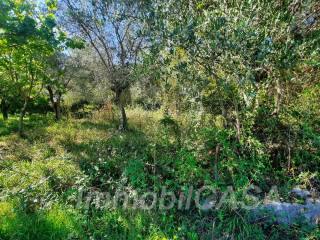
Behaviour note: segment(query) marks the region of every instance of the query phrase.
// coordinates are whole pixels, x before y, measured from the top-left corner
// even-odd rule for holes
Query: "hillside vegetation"
[[[280,0],[271,1],[201,0],[148,1],[132,0],[50,0],[44,1],[22,0],[0,0],[0,240],[48,239],[181,240],[231,239],[312,240],[320,239],[320,217],[282,220],[271,211],[261,211],[269,203],[289,207],[284,213],[288,218],[291,206],[318,206],[320,196],[320,1]]]

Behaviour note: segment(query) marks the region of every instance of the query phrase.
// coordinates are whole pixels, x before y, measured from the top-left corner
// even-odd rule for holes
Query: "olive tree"
[[[80,36],[86,40],[94,49],[98,55],[100,60],[103,64],[106,77],[115,96],[115,101],[120,110],[120,119],[119,130],[127,130],[127,119],[124,100],[125,96],[125,92],[129,89],[133,82],[134,78],[132,74],[132,70],[139,61],[139,55],[145,42],[140,33],[141,27],[139,16],[140,3],[137,1],[130,1],[114,0],[110,1],[96,0],[82,1],[68,0],[64,0],[65,5],[69,18],[68,31],[73,34]]]

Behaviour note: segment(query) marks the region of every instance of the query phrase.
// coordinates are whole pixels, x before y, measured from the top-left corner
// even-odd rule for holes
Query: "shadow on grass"
[[[53,116],[49,115],[41,115],[36,114],[28,116],[24,119],[24,125],[25,131],[28,131],[36,129],[43,128],[48,126],[54,122],[54,120]],[[19,127],[19,117],[17,116],[12,116],[6,121],[5,122],[2,118],[0,121],[0,137],[3,136],[9,136],[7,135],[18,133]]]
[[[129,162],[136,159],[148,159],[150,156],[148,148],[148,141],[145,135],[141,132],[134,130],[132,130],[125,133],[120,133],[116,130],[111,137],[107,139],[95,140],[87,141],[89,142],[78,143],[71,139],[65,139],[60,143],[68,153],[72,155],[72,159],[78,164],[83,172],[89,177],[91,185],[105,190],[110,181],[110,179],[120,179],[123,174],[123,172]]]

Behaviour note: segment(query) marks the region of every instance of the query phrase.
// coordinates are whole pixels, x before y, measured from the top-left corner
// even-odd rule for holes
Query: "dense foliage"
[[[302,204],[304,200],[292,197],[288,192],[294,187],[309,190],[315,199],[320,197],[320,4],[318,0],[238,0],[156,0],[150,1],[128,0],[48,0],[44,1],[22,0],[0,0],[0,7],[0,153],[0,239],[284,239],[320,239],[319,225],[311,225],[303,219],[294,225],[284,225],[271,219],[252,220],[252,212],[242,204],[252,206],[255,201],[276,201]],[[218,207],[207,210],[200,209],[192,203],[198,199],[196,193],[190,196],[191,205],[188,209],[175,204],[170,210],[161,207],[169,203],[167,197],[153,209],[141,209],[136,206],[123,207],[126,198],[115,206],[100,205],[105,193],[115,196],[121,191],[128,192],[130,205],[139,196],[145,197],[145,203],[151,203],[152,192],[160,196],[165,191],[178,197],[189,193],[190,188],[199,189],[204,186],[215,189],[216,197],[224,200]],[[205,191],[201,200],[204,204],[212,198],[212,193]]]

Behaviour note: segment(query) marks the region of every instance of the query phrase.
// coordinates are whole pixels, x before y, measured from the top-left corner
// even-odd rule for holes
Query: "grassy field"
[[[131,209],[99,207],[94,206],[94,199],[89,203],[78,202],[80,192],[86,193],[93,190],[112,193],[117,189],[133,189],[139,193],[149,190],[160,191],[162,186],[176,192],[187,186],[198,186],[209,184],[217,186],[213,180],[212,173],[204,156],[195,154],[202,151],[198,149],[197,138],[191,139],[190,122],[185,122],[182,117],[178,122],[183,128],[178,135],[175,127],[170,125],[170,121],[159,121],[162,117],[161,112],[146,112],[139,110],[129,110],[130,131],[120,134],[116,129],[116,123],[102,113],[96,114],[91,118],[77,120],[72,118],[55,122],[52,116],[31,116],[26,121],[26,138],[20,138],[17,133],[17,119],[13,117],[6,122],[0,120],[0,188],[2,192],[2,200],[0,204],[0,239],[114,239],[150,239],[154,240],[177,239],[211,239],[215,236],[225,236],[221,239],[266,239],[268,233],[269,239],[317,239],[319,232],[315,229],[310,229],[303,226],[296,226],[292,228],[270,225],[251,225],[244,215],[233,214],[227,207],[217,212],[204,213],[194,208],[188,211],[172,209],[167,211],[154,209],[150,211]],[[234,172],[234,178],[239,180],[239,176]]]
[[[151,117],[138,115],[133,111],[131,121],[132,128],[128,133],[120,134],[116,131],[116,124],[103,120],[84,119],[80,120],[70,119],[55,123],[52,116],[45,117],[35,116],[26,119],[26,137],[22,139],[17,134],[18,119],[13,117],[6,122],[1,121],[0,130],[1,134],[0,141],[1,162],[0,167],[0,187],[4,196],[0,205],[0,239],[162,239],[167,239],[160,226],[165,223],[165,228],[174,235],[178,228],[174,226],[172,215],[171,226],[166,215],[154,219],[153,213],[117,209],[113,210],[89,210],[81,207],[76,208],[74,203],[79,189],[84,188],[88,189],[94,187],[107,190],[110,186],[123,185],[122,181],[131,181],[132,185],[141,188],[146,185],[147,180],[141,164],[137,166],[130,164],[130,160],[136,162],[148,159],[150,141],[142,131],[142,124],[146,132],[150,126],[154,127]],[[142,121],[141,117],[149,117],[148,125]],[[190,235],[194,234],[190,229]]]

